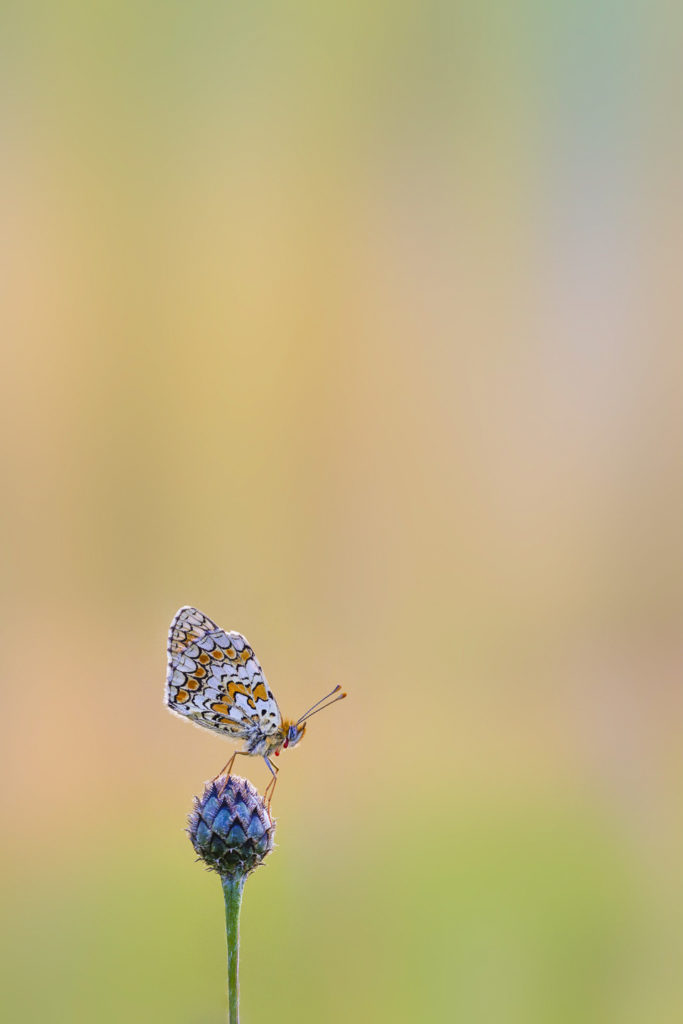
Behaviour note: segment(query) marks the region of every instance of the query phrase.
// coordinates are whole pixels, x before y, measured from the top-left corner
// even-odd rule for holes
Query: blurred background
[[[280,760],[278,849],[247,886],[242,925],[242,1008],[245,1021],[465,1021],[469,1024],[649,1024],[683,1019],[682,612],[683,584],[680,14],[669,4],[296,3],[74,3],[7,5],[1,16],[2,393],[3,525],[2,620],[2,989],[7,1021],[218,1023],[225,1019],[225,953],[219,880],[201,870],[183,830],[193,794],[224,764],[232,746],[169,715],[162,704],[167,626],[179,605],[191,604],[250,639],[285,714],[296,715],[339,681],[350,698],[311,724],[304,744]],[[262,790],[268,775],[256,760],[237,764]]]

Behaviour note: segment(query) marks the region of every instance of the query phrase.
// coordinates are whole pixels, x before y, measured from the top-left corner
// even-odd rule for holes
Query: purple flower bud
[[[194,808],[189,820],[188,834],[198,855],[210,869],[217,871],[224,878],[230,875],[247,875],[256,868],[273,848],[275,826],[262,797],[248,780],[232,775],[226,780],[223,776],[208,783],[201,798],[194,797]]]

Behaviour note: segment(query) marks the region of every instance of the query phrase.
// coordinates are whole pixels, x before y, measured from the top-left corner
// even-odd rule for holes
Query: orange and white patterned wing
[[[170,626],[167,646],[169,665],[172,659],[176,656],[194,640],[202,636],[207,632],[218,629],[217,624],[197,609],[189,606],[183,606],[176,614]]]
[[[197,609],[183,608],[175,617],[170,629],[166,703],[171,710],[201,726],[223,732],[238,738],[252,737],[256,731],[267,737],[281,726],[281,714],[260,665],[246,639],[240,633],[223,631]],[[199,634],[200,629],[206,623],[210,628]]]

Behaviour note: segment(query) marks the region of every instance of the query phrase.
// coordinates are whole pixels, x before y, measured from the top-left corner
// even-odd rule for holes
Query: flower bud
[[[189,820],[188,834],[199,857],[211,869],[216,871],[223,877],[239,874],[246,876],[258,866],[273,847],[275,826],[262,797],[248,780],[232,775],[226,780],[224,776],[208,782],[201,798],[194,797],[194,808]]]

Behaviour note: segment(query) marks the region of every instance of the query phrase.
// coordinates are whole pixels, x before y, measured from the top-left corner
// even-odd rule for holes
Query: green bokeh
[[[651,981],[640,947],[653,921],[641,898],[644,870],[625,854],[622,842],[596,821],[535,807],[513,813],[501,807],[458,814],[413,792],[405,802],[395,799],[392,828],[377,832],[367,824],[354,837],[352,819],[324,837],[317,829],[314,814],[280,830],[281,844],[247,884],[242,920],[242,1011],[245,1020],[324,1021],[336,1024],[350,1019],[386,1021],[443,1020],[552,1024],[652,1021],[637,1002]],[[132,836],[125,823],[105,842],[60,865],[51,862],[8,898],[11,924],[2,953],[5,1018],[14,1021],[164,1021],[168,1024],[216,1024],[224,1019],[225,964],[222,898],[218,879],[195,863],[189,841],[164,819],[154,829],[140,827],[135,843],[121,843],[120,835]],[[669,995],[669,1020],[680,1007]]]

